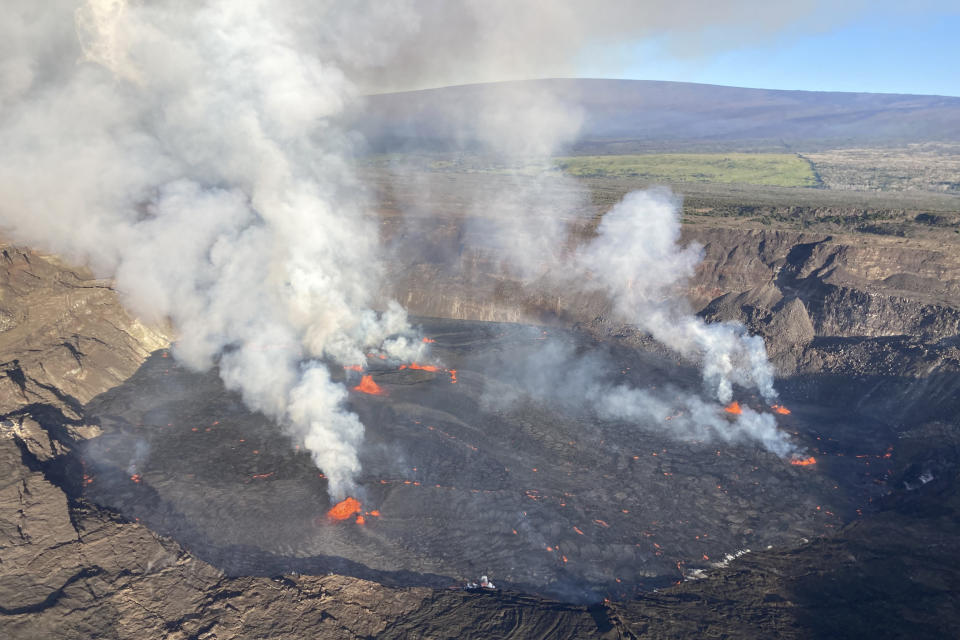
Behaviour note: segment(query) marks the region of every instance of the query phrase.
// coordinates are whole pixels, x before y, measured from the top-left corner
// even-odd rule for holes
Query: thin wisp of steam
[[[661,385],[657,388],[641,388],[616,380],[611,374],[622,373],[609,355],[598,349],[580,349],[568,335],[554,332],[544,336],[531,328],[526,345],[479,363],[491,375],[483,399],[485,404],[498,408],[511,407],[529,397],[553,407],[576,414],[585,411],[603,420],[633,423],[642,431],[667,433],[674,437],[699,442],[756,443],[784,458],[798,452],[785,432],[778,428],[774,415],[739,405],[735,414],[725,410],[723,405],[674,384]]]

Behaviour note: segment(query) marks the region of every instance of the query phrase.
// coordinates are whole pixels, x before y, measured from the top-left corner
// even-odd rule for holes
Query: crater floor
[[[621,380],[641,388],[672,386],[696,392],[700,384],[697,372],[664,356],[599,342],[578,333],[522,325],[441,320],[422,320],[440,370],[388,367],[372,358],[368,371],[384,395],[351,392],[350,405],[366,425],[358,498],[363,503],[363,522],[330,519],[326,480],[307,453],[264,416],[246,411],[238,395],[225,390],[216,373],[196,374],[180,367],[167,351],[156,351],[130,380],[89,402],[86,413],[99,418],[104,434],[83,444],[84,495],[173,539],[233,576],[336,572],[402,585],[457,586],[486,573],[498,585],[578,602],[624,597],[691,575],[743,550],[795,546],[861,516],[887,489],[895,427],[851,412],[850,405],[823,406],[809,400],[826,395],[811,382],[782,394],[791,415],[777,415],[777,423],[799,447],[816,457],[816,465],[795,466],[756,445],[683,440],[671,432],[669,423],[635,424],[600,420],[585,410],[560,409],[556,402],[519,393],[512,375],[500,375],[507,362],[534,362],[545,340],[561,338],[583,349],[605,351]],[[740,403],[766,411],[757,398],[740,393]],[[361,374],[337,371],[353,387]]]

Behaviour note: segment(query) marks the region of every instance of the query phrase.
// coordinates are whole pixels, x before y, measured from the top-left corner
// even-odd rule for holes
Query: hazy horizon
[[[918,93],[906,91],[882,91],[813,89],[800,87],[794,88],[776,88],[765,86],[752,86],[744,84],[728,84],[724,83],[661,79],[657,78],[635,78],[615,76],[564,76],[534,76],[526,78],[458,83],[426,86],[417,88],[370,92],[367,96],[387,95],[397,93],[410,93],[460,87],[559,80],[564,81],[607,81],[699,85],[713,87],[766,91],[845,94],[892,95],[953,98],[960,98],[960,90],[957,95],[937,93]]]

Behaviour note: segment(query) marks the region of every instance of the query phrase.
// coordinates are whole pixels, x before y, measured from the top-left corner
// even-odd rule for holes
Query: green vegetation
[[[788,187],[815,187],[818,182],[809,162],[794,154],[772,154],[728,153],[724,154],[661,154],[564,157],[556,160],[558,167],[570,175],[581,177],[625,177],[642,179],[646,181],[728,183],[741,183],[758,185]]]
[[[744,184],[779,187],[815,187],[822,186],[809,160],[796,154],[731,152],[727,153],[665,153],[630,155],[575,156],[554,158],[552,162],[519,158],[506,160],[479,154],[445,154],[441,153],[383,154],[369,156],[363,163],[370,167],[387,168],[398,166],[428,171],[489,174],[538,175],[557,170],[578,178],[620,178],[642,183],[689,183]]]

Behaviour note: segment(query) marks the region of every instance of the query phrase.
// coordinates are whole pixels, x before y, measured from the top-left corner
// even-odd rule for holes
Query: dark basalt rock
[[[956,255],[924,248],[882,245],[785,232],[705,228],[686,231],[705,245],[706,260],[691,292],[710,319],[742,318],[766,335],[772,351],[795,372],[779,384],[784,397],[797,399],[794,417],[807,445],[819,448],[817,478],[846,488],[833,530],[811,523],[833,523],[825,514],[807,519],[794,483],[805,468],[765,477],[776,504],[758,501],[748,483],[724,497],[723,541],[702,565],[691,561],[698,544],[675,536],[683,527],[665,529],[665,555],[648,558],[654,576],[679,558],[688,561],[669,576],[682,583],[651,591],[603,594],[594,580],[595,601],[577,604],[536,596],[551,582],[490,577],[517,590],[471,591],[434,587],[469,570],[447,560],[437,570],[360,559],[334,554],[312,566],[362,575],[308,575],[310,565],[291,562],[289,549],[211,543],[210,527],[198,535],[174,527],[158,533],[142,523],[185,522],[182,510],[164,510],[185,486],[144,472],[141,483],[131,483],[125,464],[90,475],[84,452],[144,436],[122,413],[90,414],[90,400],[130,379],[142,381],[163,356],[149,354],[166,345],[164,334],[144,327],[123,312],[108,284],[31,252],[6,246],[0,269],[0,363],[0,634],[9,638],[443,637],[608,638],[744,637],[933,638],[960,636],[957,485],[960,346],[956,339]],[[487,435],[481,451],[434,442],[435,433],[416,434],[402,421],[403,411],[373,397],[356,403],[370,423],[372,443],[410,442],[413,452],[436,450],[429,473],[448,473],[468,461],[487,470],[473,488],[498,492],[515,485],[503,468],[511,452]],[[459,319],[505,320],[500,313],[526,313],[556,302],[548,296],[526,301],[508,284],[499,284],[495,306],[480,299],[456,305],[457,283],[440,277],[448,267],[437,261],[399,274],[408,301]],[[585,497],[605,506],[618,500],[620,473],[638,473],[665,513],[671,491],[687,496],[675,483],[693,482],[706,463],[692,443],[663,445],[671,455],[631,471],[632,457],[590,460],[601,480]],[[565,442],[555,431],[582,426],[574,420],[564,425],[533,405],[511,415],[488,416],[492,425],[514,424],[524,452],[539,447],[548,460],[564,460]],[[603,309],[593,300],[576,300],[570,313],[555,305],[543,317],[579,323],[583,331],[628,350],[651,351],[646,337],[602,321]],[[262,482],[294,487],[308,468],[285,445],[265,450],[263,466],[210,496]],[[424,407],[420,390],[450,385],[443,375],[420,371],[378,374],[394,395]],[[795,540],[767,550],[762,544],[719,568],[710,563],[739,547],[739,536],[763,537],[765,527],[778,521]],[[380,559],[395,559],[405,544],[408,563],[428,555],[411,517]],[[584,556],[604,567],[614,532],[595,524],[596,538],[581,542]],[[110,474],[137,499],[103,505],[90,500]],[[389,484],[380,495],[396,512],[419,505],[413,489]],[[443,431],[474,446],[475,426],[448,421]],[[323,479],[314,479],[310,517],[323,512]],[[716,473],[734,474],[749,460],[728,455]],[[252,479],[274,461],[284,462],[274,478]],[[238,412],[233,417],[243,429],[258,427]],[[145,425],[160,417],[143,405]],[[846,410],[841,420],[825,408],[840,406]],[[543,483],[563,487],[559,472]],[[865,495],[867,509],[846,499]],[[225,412],[235,405],[216,391]],[[537,509],[560,511],[524,496]],[[868,435],[857,426],[877,425]]]

